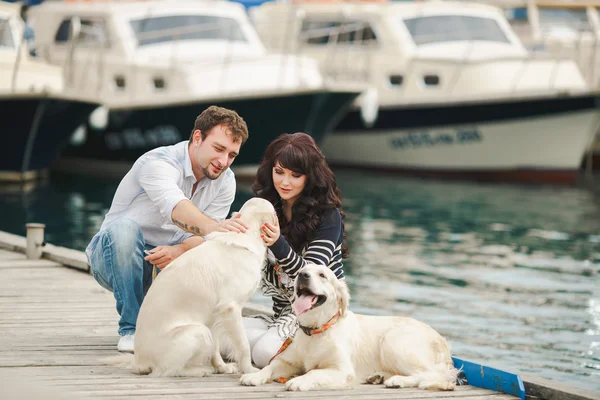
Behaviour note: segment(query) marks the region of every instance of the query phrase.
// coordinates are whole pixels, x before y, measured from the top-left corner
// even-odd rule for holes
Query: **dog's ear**
[[[340,304],[340,314],[342,317],[345,316],[349,306],[350,296],[348,287],[345,281],[337,279],[334,285],[336,293],[336,296]]]

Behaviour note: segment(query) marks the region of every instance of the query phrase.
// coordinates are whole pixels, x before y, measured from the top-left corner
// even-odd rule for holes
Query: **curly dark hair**
[[[208,133],[212,128],[218,125],[223,125],[228,127],[235,142],[241,141],[242,146],[249,137],[247,125],[243,118],[238,115],[235,111],[225,108],[213,105],[204,110],[195,120],[194,127],[190,135],[190,143],[193,139],[193,135],[196,130],[200,130],[202,139],[205,140]]]
[[[280,223],[281,233],[296,252],[301,252],[305,246],[313,240],[324,211],[333,208],[337,208],[341,215],[343,229],[345,213],[342,208],[341,197],[334,175],[327,163],[324,156],[311,136],[300,132],[292,134],[283,134],[270,143],[258,168],[256,179],[252,186],[252,190],[256,196],[263,198],[274,204]],[[284,168],[307,176],[306,184],[300,196],[293,204],[291,221],[287,221],[283,214],[282,202],[273,184],[272,171],[277,162]],[[342,247],[342,258],[348,258],[349,250],[346,245],[346,237],[345,232]]]

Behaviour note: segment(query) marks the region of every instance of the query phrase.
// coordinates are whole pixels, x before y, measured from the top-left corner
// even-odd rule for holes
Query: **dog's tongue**
[[[300,295],[294,302],[292,306],[296,315],[299,315],[305,312],[309,309],[315,304],[317,300],[317,296],[311,295]]]

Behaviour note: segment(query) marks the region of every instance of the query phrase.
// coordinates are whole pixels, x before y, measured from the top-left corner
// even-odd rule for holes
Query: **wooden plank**
[[[555,382],[539,377],[527,375],[522,375],[523,382],[528,395],[534,396],[548,400],[600,400],[600,393],[598,393],[576,388]]]
[[[57,262],[63,265],[84,271],[89,272],[89,267],[87,263],[87,258],[84,252],[78,251],[63,247],[47,244],[43,249],[42,258]],[[1,231],[0,232],[0,249],[8,250],[18,253],[25,253],[26,245],[26,238],[16,235]]]
[[[480,396],[489,395],[495,393],[484,389],[462,392],[458,391],[434,392],[424,390],[392,389],[368,385],[366,388],[354,389],[340,389],[320,390],[298,393],[293,397],[307,397],[316,398],[323,397],[324,393],[335,398],[342,398],[346,395],[350,395],[354,398],[363,398],[365,394],[376,395],[388,395],[392,398],[403,399],[417,399],[432,398],[432,394],[437,398],[468,398],[474,396]],[[136,396],[142,396],[159,394],[164,395],[192,395],[196,397],[211,398],[217,394],[225,392],[222,387],[204,387],[199,382],[196,388],[163,388],[147,389],[143,384],[137,387],[135,392]],[[226,391],[231,397],[240,398],[264,398],[266,394],[280,393],[287,393],[283,384],[269,384],[257,387],[237,386],[227,387]],[[95,390],[76,391],[72,393],[87,393],[92,397],[115,396],[127,396],[129,389],[105,389],[97,386]]]
[[[18,253],[11,251],[0,249],[0,260],[20,260],[25,259],[25,255],[20,253]]]
[[[56,246],[49,244],[44,247],[43,253],[43,257],[63,264],[63,265],[78,269],[87,272],[91,272],[88,264],[87,257],[84,252],[74,250],[63,247]]]
[[[48,268],[61,267],[61,264],[54,261],[46,260],[42,259],[38,260],[16,259],[9,259],[7,260],[0,258],[0,269],[8,269],[21,268],[19,269],[28,268],[41,268],[43,269]]]
[[[159,378],[132,374],[130,370],[103,365],[103,358],[116,354],[118,317],[112,293],[101,288],[83,268],[85,254],[48,246],[43,250],[62,254],[68,264],[79,266],[83,271],[61,267],[47,258],[39,261],[27,261],[21,255],[0,249],[0,373],[0,380],[14,372],[25,385],[21,387],[22,393],[30,394],[27,390],[36,390],[42,394],[30,398],[48,398],[44,394],[54,393],[72,398],[100,398],[104,399],[130,397],[145,399],[153,398],[170,399],[204,398],[229,399],[298,398],[307,399],[438,399],[505,400],[513,397],[470,386],[462,386],[451,392],[435,392],[416,389],[387,389],[380,385],[360,385],[350,389],[322,390],[298,393],[285,391],[284,385],[274,383],[255,388],[238,385],[240,375],[213,375],[202,378]],[[0,248],[25,246],[24,238],[7,237],[0,232]],[[245,316],[260,312],[272,312],[269,308],[260,305],[244,309]],[[3,396],[0,389],[0,398],[15,398],[19,396]]]
[[[25,253],[26,245],[26,240],[24,237],[12,234],[6,232],[0,231],[0,248],[6,250],[13,252],[20,253]]]

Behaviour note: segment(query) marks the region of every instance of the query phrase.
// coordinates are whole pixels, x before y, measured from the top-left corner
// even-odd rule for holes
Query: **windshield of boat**
[[[15,44],[10,24],[9,19],[0,17],[0,48],[5,47],[11,48],[15,48]]]
[[[422,16],[403,20],[414,41],[417,46],[421,45],[444,42],[465,41],[485,41],[507,43],[511,43],[495,19],[475,16],[455,15],[437,15],[435,16]]]
[[[144,46],[173,41],[192,40],[221,40],[243,42],[248,42],[238,22],[234,19],[225,17],[202,15],[172,15],[133,19],[129,21],[135,33],[139,46]]]
[[[550,8],[540,7],[538,10],[539,14],[540,28],[543,34],[564,34],[572,36],[576,36],[578,33],[587,32],[592,32],[592,27],[585,8]]]

